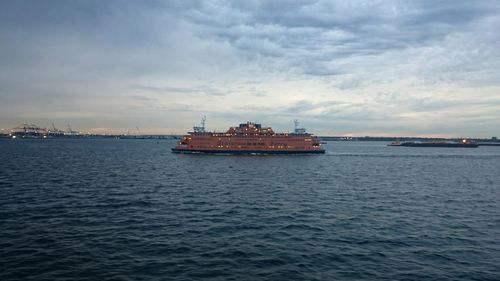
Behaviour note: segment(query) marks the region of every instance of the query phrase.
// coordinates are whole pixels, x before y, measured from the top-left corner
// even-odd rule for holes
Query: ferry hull
[[[200,150],[186,149],[172,148],[172,153],[193,154],[220,154],[243,155],[251,155],[256,154],[260,155],[291,154],[324,154],[326,150],[278,150],[280,151],[274,150]]]

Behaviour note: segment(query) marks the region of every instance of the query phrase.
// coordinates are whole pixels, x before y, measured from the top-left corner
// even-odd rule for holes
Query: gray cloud
[[[170,93],[176,94],[195,95],[193,96],[199,95],[222,96],[230,94],[230,91],[226,90],[223,90],[207,86],[195,87],[184,87],[162,86],[136,85],[133,85],[130,89],[135,90],[144,91],[148,92],[163,93],[169,94]]]
[[[326,133],[338,130],[353,132],[399,130],[409,125],[422,133],[433,131],[440,119],[447,123],[461,113],[467,113],[468,120],[489,120],[480,135],[492,134],[500,125],[500,106],[497,101],[500,84],[500,36],[497,31],[500,26],[500,4],[496,1],[420,1],[413,3],[401,1],[317,1],[311,0],[289,1],[155,1],[141,2],[116,0],[108,1],[0,1],[0,126],[11,126],[43,114],[44,118],[58,120],[82,118],[81,126],[123,126],[144,116],[151,123],[160,124],[159,120],[173,120],[179,110],[185,113],[185,120],[176,125],[173,121],[162,126],[177,129],[195,121],[203,114],[211,114],[221,127],[231,124],[228,119],[243,121],[248,118],[273,120],[278,124],[285,124],[285,120],[298,117]],[[332,127],[326,120],[336,120],[339,127]],[[456,131],[469,129],[457,125]]]

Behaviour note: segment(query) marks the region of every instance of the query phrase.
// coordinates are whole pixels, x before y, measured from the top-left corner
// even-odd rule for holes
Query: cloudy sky
[[[139,130],[150,133],[184,133],[205,114],[209,130],[221,130],[248,120],[257,121],[280,130],[291,130],[295,118],[312,132],[322,135],[473,136],[482,137],[500,136],[500,1],[319,1],[305,0],[283,1],[96,1],[0,0],[0,128],[7,130],[27,121],[48,127],[52,122],[64,129],[69,122],[74,129],[97,132],[122,132]]]

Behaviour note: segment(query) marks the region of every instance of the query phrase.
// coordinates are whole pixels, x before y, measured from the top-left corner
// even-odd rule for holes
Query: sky
[[[281,131],[292,131],[294,118],[316,135],[485,137],[500,136],[500,1],[321,1],[305,0],[283,1],[146,1],[2,0],[0,4],[0,127],[4,132],[23,123],[34,123],[48,128],[53,123],[63,130],[69,123],[73,129],[97,133],[141,132],[154,134],[185,133],[206,114],[206,129],[220,131],[247,121],[254,121]]]

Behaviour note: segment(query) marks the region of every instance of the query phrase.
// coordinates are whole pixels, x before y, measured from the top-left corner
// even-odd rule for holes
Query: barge
[[[402,142],[396,141],[389,144],[387,145],[390,146],[415,147],[434,147],[455,148],[477,148],[479,145],[476,143],[465,139],[460,142],[447,142],[443,141],[421,142],[416,142],[412,141]]]

